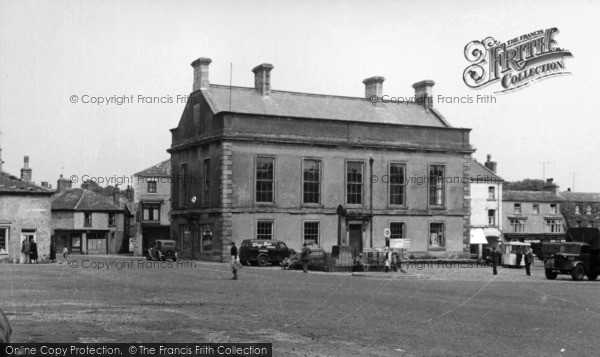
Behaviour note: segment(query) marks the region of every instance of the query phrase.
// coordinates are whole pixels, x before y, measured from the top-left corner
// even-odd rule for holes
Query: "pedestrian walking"
[[[231,244],[230,255],[231,253],[230,267],[233,273],[233,274],[232,280],[236,280],[238,279],[237,270],[238,272],[238,267],[236,263],[240,263],[236,260],[238,260],[238,250],[236,246],[235,247],[235,242],[232,241]]]
[[[303,267],[303,272],[306,273],[308,272],[308,266],[309,256],[311,253],[311,251],[309,247],[308,248],[308,243],[305,242],[302,249],[301,256],[302,263]]]
[[[64,259],[68,262],[68,258],[69,252],[68,248],[65,246],[63,249],[63,250],[62,254]]]
[[[30,263],[30,243],[28,239],[26,238],[25,238],[22,244],[22,250],[21,252],[24,259],[23,258],[23,263],[28,264],[26,263]]]
[[[38,257],[38,253],[37,244],[33,239],[30,239],[30,263],[34,263],[37,264]]]
[[[516,264],[517,268],[519,268],[521,267],[521,263],[523,256],[522,252],[519,249],[516,253]]]
[[[494,247],[493,246],[491,256],[492,254],[492,259],[493,275],[497,275],[497,256],[498,254],[496,250],[496,247]]]
[[[530,271],[530,267],[533,262],[533,255],[530,249],[528,248],[527,247],[524,258],[526,271],[526,275],[529,276],[531,275]]]

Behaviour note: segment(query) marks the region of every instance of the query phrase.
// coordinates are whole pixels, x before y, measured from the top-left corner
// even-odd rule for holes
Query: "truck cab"
[[[558,274],[570,274],[573,280],[582,280],[586,275],[589,280],[596,280],[600,272],[599,256],[600,248],[599,244],[600,240],[600,230],[597,228],[572,228],[568,230],[565,238],[568,242],[560,243],[550,243],[545,251],[550,252],[554,251],[545,262],[545,274],[547,279],[555,280]]]

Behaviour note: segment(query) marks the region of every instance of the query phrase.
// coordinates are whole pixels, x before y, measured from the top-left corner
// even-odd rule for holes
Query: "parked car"
[[[269,265],[269,263],[274,264],[278,264],[293,253],[294,249],[288,248],[284,242],[275,240],[255,239],[242,240],[242,242],[238,253],[241,263],[256,265],[263,267]]]
[[[147,260],[160,260],[164,261],[167,259],[171,259],[175,262],[177,259],[176,242],[173,240],[156,240],[154,246],[148,249],[148,253]]]

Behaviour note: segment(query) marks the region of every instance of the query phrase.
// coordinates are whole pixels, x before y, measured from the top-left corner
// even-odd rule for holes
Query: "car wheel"
[[[547,279],[552,280],[556,279],[558,273],[552,271],[552,269],[545,269],[545,275]]]
[[[598,276],[598,274],[596,273],[589,273],[591,274],[587,274],[587,276],[588,280],[593,281],[597,280]]]
[[[571,272],[571,275],[573,280],[578,281],[582,280],[585,274],[585,270],[583,265],[581,264],[579,264],[573,268]]]
[[[257,257],[257,262],[260,267],[264,267],[268,265],[269,261],[267,256],[263,254]]]

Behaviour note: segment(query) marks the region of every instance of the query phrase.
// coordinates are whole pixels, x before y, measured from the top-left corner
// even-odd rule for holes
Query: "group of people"
[[[37,244],[34,240],[33,238],[25,238],[22,244],[22,248],[21,252],[23,255],[24,261],[22,262],[28,264],[26,263],[37,264],[38,262],[38,253]]]
[[[530,277],[531,273],[530,268],[533,263],[534,257],[533,259],[533,254],[530,248],[526,248],[525,253],[518,251],[516,253],[516,266],[519,267],[521,266],[521,261],[524,259],[526,271],[526,275]],[[501,259],[502,254],[494,246],[492,249],[491,256],[493,271],[493,275],[497,275],[497,266]]]

